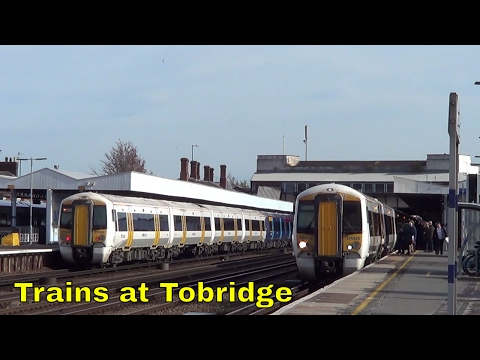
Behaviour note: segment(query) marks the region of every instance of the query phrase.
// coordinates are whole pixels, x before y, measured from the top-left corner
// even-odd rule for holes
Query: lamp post
[[[33,158],[29,158],[17,159],[20,161],[25,161],[30,160],[31,164],[30,171],[30,211],[29,232],[29,242],[30,246],[32,244],[33,232],[33,227],[32,223],[33,215],[33,161],[42,160],[47,160],[47,158],[35,158],[31,157]]]
[[[191,161],[195,160],[194,159],[194,147],[199,147],[199,145],[191,145],[192,149],[192,154]]]
[[[21,168],[22,160],[19,159],[20,155],[24,155],[22,154],[24,153],[18,152],[17,156],[17,160],[19,163],[19,168],[18,177],[21,177]]]

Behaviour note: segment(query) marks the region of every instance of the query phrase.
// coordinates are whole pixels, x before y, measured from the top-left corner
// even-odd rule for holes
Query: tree
[[[226,181],[227,179],[227,189],[241,188],[242,189],[250,189],[250,182],[246,180],[239,180],[234,177],[231,173],[228,173],[227,176]]]
[[[133,142],[118,140],[115,146],[111,149],[109,153],[105,153],[105,160],[101,160],[101,170],[97,171],[93,166],[90,166],[91,171],[97,176],[114,174],[133,171],[143,173],[148,173],[153,175],[153,173],[146,170],[145,165],[146,161],[139,155],[137,147],[133,145]]]

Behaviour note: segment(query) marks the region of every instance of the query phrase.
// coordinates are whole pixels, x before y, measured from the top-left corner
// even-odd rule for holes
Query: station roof
[[[293,203],[289,202],[259,197],[249,194],[228,190],[218,187],[202,185],[202,184],[188,181],[168,179],[146,174],[134,172],[128,172],[110,175],[98,176],[48,168],[44,168],[33,172],[33,189],[38,190],[69,190],[78,191],[78,186],[84,186],[86,191],[103,192],[129,192],[146,193],[156,195],[190,199],[212,203],[224,204],[228,206],[240,206],[257,209],[263,209],[272,211],[293,212]],[[8,185],[14,185],[16,189],[30,189],[30,173],[17,178],[0,178],[0,189],[8,189]]]
[[[253,182],[394,182],[394,177],[399,177],[411,180],[436,183],[441,182],[439,183],[449,182],[449,172],[435,173],[420,173],[416,174],[408,173],[400,174],[402,173],[324,173],[302,172],[274,172],[272,173],[255,173],[250,180]],[[459,181],[464,181],[467,177],[463,174],[459,174]]]

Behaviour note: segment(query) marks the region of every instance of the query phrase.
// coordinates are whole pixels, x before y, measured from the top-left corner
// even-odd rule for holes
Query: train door
[[[72,216],[73,220],[72,233],[72,241],[73,246],[88,246],[92,244],[92,226],[93,206],[93,202],[90,200],[77,200],[72,202]]]
[[[273,219],[271,216],[267,216],[265,219],[265,224],[264,222],[265,228],[265,240],[271,240],[273,237],[272,227],[273,223]]]
[[[129,204],[127,207],[127,241],[125,245],[125,248],[129,249],[132,245],[134,236],[134,229],[133,214],[133,210],[132,208]]]
[[[321,257],[333,257],[342,258],[342,222],[343,200],[342,196],[337,194],[320,194],[315,197],[315,209],[317,221],[315,225],[315,242],[317,249],[317,255]]]

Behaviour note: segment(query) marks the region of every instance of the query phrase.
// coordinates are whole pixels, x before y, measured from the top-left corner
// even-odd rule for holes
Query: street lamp
[[[191,145],[192,149],[192,154],[191,161],[195,160],[194,159],[194,147],[199,147],[199,145]]]
[[[473,84],[476,85],[480,85],[480,81],[477,81]]]
[[[42,160],[47,160],[47,158],[23,158],[17,160],[21,161],[25,161],[30,160],[31,164],[30,171],[30,208],[29,237],[29,242],[30,246],[32,244],[33,232],[32,220],[33,218],[33,161]]]
[[[20,155],[24,155],[22,154],[24,153],[18,152],[17,156],[17,160],[19,163],[19,170],[18,177],[21,177],[21,167],[22,161],[23,160],[19,159]]]

